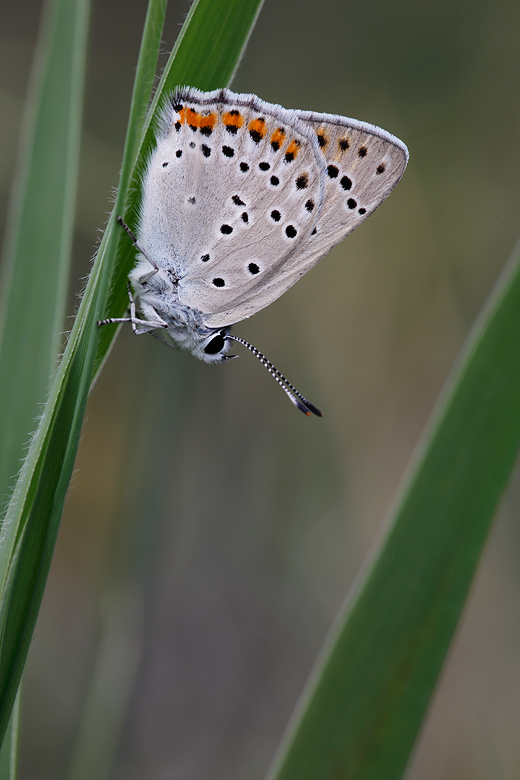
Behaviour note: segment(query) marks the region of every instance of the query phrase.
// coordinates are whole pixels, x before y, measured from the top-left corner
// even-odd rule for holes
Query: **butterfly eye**
[[[223,349],[225,345],[225,340],[222,334],[219,333],[209,341],[207,345],[204,348],[204,352],[211,355],[219,353]]]

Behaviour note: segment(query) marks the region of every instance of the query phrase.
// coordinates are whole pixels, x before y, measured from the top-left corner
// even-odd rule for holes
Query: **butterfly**
[[[222,363],[235,356],[229,354],[233,341],[241,342],[261,360],[298,408],[307,413],[320,414],[256,348],[231,333],[231,326],[256,313],[278,298],[378,207],[398,183],[408,162],[408,149],[399,139],[373,125],[334,115],[287,109],[264,101],[251,94],[238,94],[225,89],[206,93],[186,86],[175,91],[159,114],[156,143],[142,178],[142,196],[136,237],[122,219],[118,217],[139,252],[137,263],[129,276],[130,317],[105,319],[97,324],[130,322],[136,334],[149,332],[171,346],[182,347],[208,363]]]

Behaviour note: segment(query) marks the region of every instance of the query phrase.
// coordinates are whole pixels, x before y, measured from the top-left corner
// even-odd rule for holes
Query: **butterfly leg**
[[[139,280],[141,283],[147,281],[159,271],[159,267],[147,252],[141,243],[129,227],[119,214],[116,218],[117,222],[121,225],[128,235],[136,248],[149,262],[154,267],[152,271],[142,276]]]
[[[136,315],[136,308],[134,299],[129,282],[127,286],[130,305],[130,317],[122,318],[110,318],[98,321],[97,324],[100,327],[108,324],[121,323],[131,323],[134,334],[139,335],[160,328],[164,329],[168,327],[168,324],[157,316],[158,320],[145,320],[139,319]]]

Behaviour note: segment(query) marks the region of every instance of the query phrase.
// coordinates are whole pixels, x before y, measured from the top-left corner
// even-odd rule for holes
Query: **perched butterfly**
[[[140,254],[129,277],[130,317],[104,320],[98,323],[130,322],[136,334],[151,332],[169,345],[183,347],[205,362],[216,363],[228,361],[232,341],[238,341],[255,353],[302,412],[320,414],[254,347],[230,333],[232,325],[252,315],[278,298],[380,205],[401,178],[408,160],[408,150],[400,140],[375,126],[339,116],[285,109],[248,94],[237,94],[225,89],[207,93],[191,88],[179,88],[169,100],[160,115],[156,143],[145,172],[137,238],[118,216]]]

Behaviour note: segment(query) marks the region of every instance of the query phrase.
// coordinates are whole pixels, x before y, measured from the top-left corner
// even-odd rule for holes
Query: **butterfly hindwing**
[[[404,172],[408,158],[408,151],[399,139],[372,125],[338,116],[298,111],[294,113],[317,135],[321,156],[325,162],[324,183],[324,199],[320,214],[310,237],[294,256],[287,259],[274,281],[262,288],[255,302],[258,310],[270,304],[291,287],[325,255],[351,232],[383,202],[398,182]],[[236,322],[247,316],[245,306],[238,306],[233,313]],[[207,318],[207,323],[216,326],[220,323],[217,315]]]

